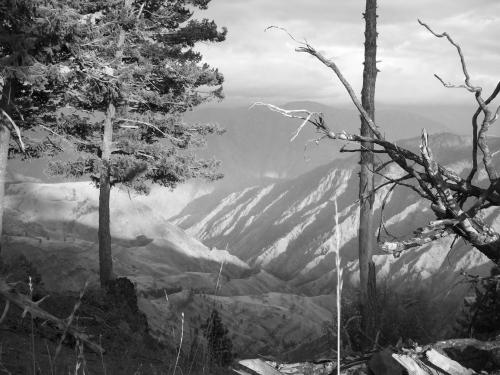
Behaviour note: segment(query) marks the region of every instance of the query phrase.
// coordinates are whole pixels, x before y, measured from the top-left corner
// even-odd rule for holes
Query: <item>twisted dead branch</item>
[[[478,108],[472,119],[473,146],[472,157],[472,167],[466,178],[462,178],[459,174],[435,160],[426,130],[422,130],[419,155],[386,139],[375,122],[364,109],[350,84],[334,61],[327,58],[307,42],[299,42],[289,33],[283,29],[292,39],[299,44],[295,51],[310,55],[332,70],[347,92],[352,102],[373,133],[373,137],[364,136],[331,130],[326,123],[322,114],[304,109],[291,110],[283,109],[271,104],[258,102],[253,105],[265,106],[271,110],[287,117],[300,119],[303,121],[292,136],[293,141],[306,124],[311,124],[321,135],[317,142],[323,139],[341,140],[359,143],[370,143],[380,147],[373,152],[388,155],[389,161],[372,173],[384,176],[387,181],[381,184],[376,190],[388,185],[410,188],[430,203],[431,208],[440,224],[432,229],[416,231],[414,237],[407,240],[395,241],[380,241],[379,246],[384,251],[397,255],[403,251],[420,246],[452,234],[458,235],[480,251],[496,264],[500,264],[500,234],[484,222],[481,216],[481,211],[491,206],[500,206],[500,175],[493,164],[491,151],[488,144],[488,133],[490,126],[500,117],[500,106],[492,110],[489,105],[500,92],[500,81],[490,96],[485,100],[482,96],[482,87],[473,85],[461,47],[445,32],[440,34],[433,31],[430,26],[419,20],[418,22],[434,36],[438,38],[444,38],[457,50],[464,78],[464,84],[446,83],[438,74],[434,75],[446,88],[463,88],[474,94]],[[489,178],[489,188],[483,188],[473,184],[473,180],[479,168],[477,158],[478,148],[483,154],[482,164]],[[391,162],[397,165],[406,173],[400,178],[390,178],[381,171]],[[465,211],[463,207],[466,201],[472,202],[471,207]],[[343,148],[343,152],[361,152],[362,148],[351,150]],[[477,124],[480,113],[484,115],[481,125]]]

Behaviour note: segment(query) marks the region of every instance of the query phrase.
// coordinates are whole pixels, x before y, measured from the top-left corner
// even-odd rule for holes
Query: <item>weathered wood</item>
[[[429,372],[425,371],[420,365],[420,364],[415,361],[416,360],[411,357],[406,355],[402,355],[394,353],[392,357],[406,369],[409,375],[429,375]]]
[[[283,375],[282,373],[271,366],[265,362],[259,359],[249,359],[245,360],[242,360],[238,362],[241,366],[245,367],[255,372],[260,375]]]
[[[471,375],[475,372],[471,370],[464,367],[457,362],[445,356],[433,349],[431,349],[426,352],[426,356],[429,362],[438,367],[446,372],[451,375]]]
[[[361,142],[361,152],[359,182],[359,191],[360,213],[358,237],[360,284],[361,327],[365,335],[374,340],[376,333],[377,322],[376,309],[376,290],[375,286],[376,280],[375,268],[372,258],[375,241],[373,228],[374,182],[374,155],[372,151],[375,146],[370,142]],[[375,120],[375,90],[377,74],[376,60],[377,50],[377,0],[366,0],[366,9],[364,14],[365,24],[365,30],[363,84],[361,95],[362,105],[372,120]],[[360,136],[374,137],[367,121],[361,116]]]
[[[500,340],[488,341],[480,341],[476,339],[466,338],[464,339],[452,339],[438,342],[432,345],[432,348],[458,362],[463,366],[470,368],[478,372],[483,371],[488,371],[492,368],[500,368]]]
[[[1,253],[1,248],[2,242],[1,242],[3,230],[3,218],[4,206],[5,184],[7,173],[8,154],[10,143],[10,130],[5,122],[6,120],[4,116],[0,116],[0,189],[0,255]],[[16,85],[13,84],[12,79],[9,79],[3,83],[2,95],[0,99],[0,109],[4,111],[9,111],[9,105],[12,101],[14,96],[12,91],[16,91]]]
[[[7,301],[17,306],[22,309],[24,314],[29,312],[34,318],[38,318],[44,321],[52,323],[56,328],[63,332],[66,332],[78,340],[84,343],[93,351],[97,353],[104,353],[103,347],[91,341],[88,335],[77,330],[70,325],[67,324],[66,320],[58,318],[44,310],[38,305],[43,301],[34,302],[25,295],[18,293],[13,286],[5,281],[4,279],[0,278],[0,296]]]

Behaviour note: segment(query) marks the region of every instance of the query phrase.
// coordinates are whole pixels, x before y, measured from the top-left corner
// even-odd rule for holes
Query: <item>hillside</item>
[[[331,322],[334,311],[335,274],[333,270],[335,243],[333,199],[338,200],[342,259],[346,283],[345,296],[352,299],[354,295],[349,285],[355,285],[357,276],[357,159],[355,155],[321,166],[297,177],[248,187],[228,193],[220,190],[202,196],[192,202],[173,218],[171,214],[183,206],[175,207],[175,195],[164,197],[160,189],[149,196],[136,196],[125,191],[113,190],[111,203],[113,254],[116,275],[129,277],[137,286],[140,307],[147,315],[154,337],[169,341],[178,339],[181,313],[186,315],[186,341],[192,340],[213,307],[217,308],[228,328],[237,352],[247,355],[293,353],[298,344],[324,342],[324,330]],[[89,182],[56,183],[10,182],[7,190],[4,240],[1,254],[7,258],[23,254],[35,265],[49,291],[79,291],[87,279],[97,285],[97,190]],[[477,274],[487,272],[491,264],[482,256],[460,240],[450,252],[451,239],[446,239],[405,253],[398,258],[381,254],[375,256],[379,279],[386,285],[404,291],[415,286],[426,290],[437,301],[451,300],[446,312],[455,313],[467,288],[459,284],[461,268]],[[397,188],[389,197],[384,215],[388,229],[392,234],[404,236],[430,219],[428,206],[407,190]],[[447,133],[433,137],[431,144],[437,159],[463,172],[467,171],[470,139]],[[377,195],[376,218],[380,216],[380,199],[388,190],[383,188]],[[498,211],[491,210],[487,219],[498,226]],[[416,149],[419,142],[415,139],[399,143]],[[500,141],[492,138],[490,147],[500,149]],[[389,173],[394,177],[400,172],[393,167]],[[18,176],[11,181],[23,180]]]
[[[178,339],[181,313],[186,315],[185,342],[190,342],[208,316],[213,307],[217,307],[231,333],[236,351],[248,355],[260,353],[276,353],[284,347],[291,348],[303,339],[320,337],[324,323],[331,319],[333,307],[332,295],[309,297],[297,295],[288,284],[265,271],[251,266],[226,250],[207,247],[167,221],[168,213],[157,209],[157,197],[130,197],[127,192],[114,190],[111,199],[113,261],[117,276],[126,276],[136,284],[140,307],[147,315],[152,334],[156,337],[171,342]],[[88,279],[93,287],[98,284],[97,207],[97,189],[87,182],[49,184],[25,182],[9,184],[7,191],[5,221],[5,234],[3,239],[2,256],[6,261],[24,254],[41,275],[46,289],[55,293],[81,290]],[[217,277],[222,266],[221,279]]]
[[[333,199],[338,200],[341,250],[345,278],[355,285],[357,276],[357,224],[358,220],[356,156],[324,165],[296,178],[269,184],[259,185],[225,195],[200,197],[189,205],[172,221],[208,245],[219,247],[227,244],[232,253],[251,265],[258,266],[309,295],[331,293],[335,287],[333,268],[335,245],[335,237]],[[453,291],[453,287],[460,277],[459,272],[463,267],[473,272],[485,272],[489,266],[488,260],[461,240],[449,251],[453,238],[446,238],[440,241],[406,252],[398,258],[379,253],[374,256],[379,278],[384,279],[400,287],[416,282],[434,289],[434,295],[444,295]],[[412,230],[427,223],[431,217],[427,203],[419,200],[413,191],[399,187],[389,195],[384,215],[388,231],[395,236],[409,236]],[[452,167],[460,173],[468,171],[469,144],[471,139],[446,133],[432,137],[431,144],[436,157],[439,161]],[[375,207],[375,219],[379,221],[381,200],[389,190],[388,186],[378,191]],[[490,210],[488,220],[498,225],[500,211]],[[418,139],[414,139],[400,143],[412,148],[418,148]],[[395,177],[401,173],[397,167],[392,166],[388,171],[390,176]],[[495,149],[500,146],[500,139],[491,139],[491,147]]]

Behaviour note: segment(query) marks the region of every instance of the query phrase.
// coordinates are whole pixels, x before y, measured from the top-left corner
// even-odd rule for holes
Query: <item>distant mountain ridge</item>
[[[222,161],[222,170],[225,174],[225,178],[216,184],[216,188],[228,188],[241,187],[282,178],[292,178],[334,160],[348,156],[338,152],[343,143],[339,142],[324,141],[317,145],[312,141],[320,136],[309,126],[304,127],[297,139],[291,143],[290,139],[301,121],[284,117],[263,107],[236,107],[212,106],[185,113],[185,122],[216,123],[227,130],[223,136],[209,136],[207,149],[196,151],[199,155],[209,157],[214,156]],[[419,135],[424,126],[430,134],[442,132],[463,133],[469,129],[471,116],[475,110],[474,106],[416,106],[408,105],[390,106],[378,105],[375,120],[388,139],[399,140]],[[335,107],[313,102],[292,102],[282,106],[289,109],[306,109],[323,113],[328,126],[337,131],[359,132],[360,122],[359,115],[353,106],[345,106]],[[61,182],[65,180],[60,177],[49,176],[44,173],[49,159],[35,159],[25,162],[14,159],[9,161],[9,169],[20,181],[22,175],[45,182]],[[60,158],[70,158],[73,154],[68,150]]]
[[[277,178],[292,178],[345,155],[338,152],[343,143],[339,142],[324,141],[318,145],[312,142],[320,136],[311,126],[304,127],[298,137],[291,144],[290,139],[302,121],[282,116],[264,107],[254,106],[253,108],[241,107],[230,108],[224,107],[214,107],[201,109],[185,114],[186,122],[207,122],[216,123],[226,129],[226,133],[221,136],[209,138],[207,150],[203,154],[213,155],[222,161],[222,168],[226,178],[221,182],[221,186],[241,186]],[[388,139],[395,140],[419,135],[424,126],[431,133],[451,131],[446,125],[429,117],[396,107],[377,110],[377,122]],[[313,102],[293,102],[282,106],[288,109],[304,109],[323,113],[326,123],[334,130],[358,133],[360,125],[359,115],[354,107],[332,107]]]

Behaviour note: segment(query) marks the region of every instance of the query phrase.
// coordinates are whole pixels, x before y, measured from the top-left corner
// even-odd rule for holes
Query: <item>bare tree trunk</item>
[[[5,187],[10,139],[10,129],[2,122],[7,120],[4,117],[0,123],[0,256],[1,254],[3,227],[4,200],[5,192]],[[6,79],[3,86],[2,92],[2,96],[0,100],[0,109],[4,110],[8,114],[10,114],[10,109],[16,93],[17,85],[10,79]]]
[[[107,110],[104,122],[104,126],[102,142],[102,154],[101,156],[102,168],[100,172],[99,189],[99,227],[98,232],[99,250],[100,283],[103,288],[113,279],[113,269],[111,249],[110,216],[110,210],[111,172],[110,167],[111,157],[112,137],[113,133],[112,124],[115,113],[115,109],[114,104],[110,103]]]
[[[374,187],[373,167],[374,163],[372,143],[362,142],[360,181],[359,197],[360,201],[359,246],[359,257],[361,304],[362,328],[364,332],[369,338],[373,338],[375,334],[375,319],[374,315],[375,291],[375,275],[372,257],[374,240],[373,221],[373,211],[374,195],[372,194]],[[364,14],[365,22],[365,55],[363,75],[362,106],[373,120],[374,119],[375,109],[375,88],[377,72],[376,61],[377,40],[376,18],[377,0],[366,0],[366,9]],[[368,124],[362,116],[360,135],[374,137]]]

